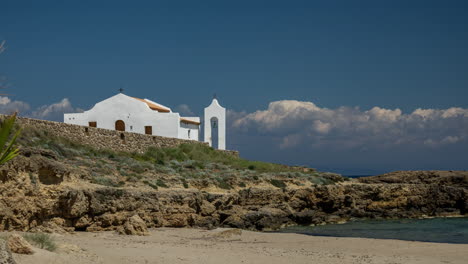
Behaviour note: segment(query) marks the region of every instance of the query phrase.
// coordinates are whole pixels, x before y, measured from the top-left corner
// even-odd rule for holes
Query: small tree
[[[1,125],[0,130],[0,165],[1,165],[14,158],[19,154],[19,148],[14,146],[15,142],[21,131],[21,129],[18,129],[15,134],[11,137],[13,131],[13,127],[16,119],[16,112],[14,114],[6,118]]]

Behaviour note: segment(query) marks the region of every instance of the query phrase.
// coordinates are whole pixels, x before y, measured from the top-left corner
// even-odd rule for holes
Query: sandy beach
[[[287,234],[252,232],[233,229],[219,229],[213,230],[161,228],[151,230],[149,236],[127,236],[119,235],[114,232],[102,232],[98,233],[82,232],[71,234],[54,234],[53,236],[58,245],[56,252],[51,252],[35,248],[36,253],[32,255],[23,255],[13,254],[19,264],[74,263],[221,263],[225,264],[238,263],[354,263],[426,263],[467,263],[468,257],[468,245],[415,242],[404,241],[355,238],[316,237],[297,234]]]

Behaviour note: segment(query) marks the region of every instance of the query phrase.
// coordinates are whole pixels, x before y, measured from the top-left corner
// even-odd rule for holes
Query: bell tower
[[[226,150],[226,109],[220,105],[215,95],[212,102],[209,106],[204,109],[204,141],[210,144],[209,146],[222,150]]]

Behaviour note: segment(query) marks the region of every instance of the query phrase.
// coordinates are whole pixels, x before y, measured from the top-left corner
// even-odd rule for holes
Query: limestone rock
[[[395,172],[386,173],[381,175],[368,177],[362,177],[357,180],[364,183],[385,183],[398,184],[396,183],[405,184],[442,184],[448,186],[468,187],[468,172],[464,171],[393,171]]]
[[[216,207],[207,201],[205,200],[203,200],[200,207],[200,212],[202,216],[208,216],[212,214],[216,211]]]
[[[175,214],[171,215],[166,218],[167,224],[168,222],[167,226],[172,227],[186,227],[188,224],[188,216],[185,214],[181,214],[181,213],[179,214]]]
[[[33,232],[50,233],[61,233],[59,234],[69,233],[74,231],[74,227],[66,227],[60,223],[65,221],[65,220],[61,218],[55,218],[50,220],[46,221],[41,225],[30,229],[29,231]]]
[[[31,245],[21,236],[17,234],[13,234],[9,236],[8,241],[8,245],[11,251],[11,252],[19,254],[34,254],[34,251]]]
[[[13,258],[10,250],[8,247],[7,241],[2,239],[0,239],[0,264],[16,264],[15,260]]]
[[[149,235],[149,233],[147,227],[145,223],[138,215],[135,215],[129,218],[128,218],[124,225],[118,228],[118,232],[121,234],[130,235],[138,235],[142,236],[145,235]]]
[[[84,192],[83,191],[71,190],[73,191],[66,192],[61,198],[61,206],[64,210],[63,214],[68,217],[79,217],[85,214],[89,209],[89,202],[88,198]]]
[[[90,226],[91,222],[91,220],[88,215],[85,215],[83,216],[77,220],[75,224],[75,228],[80,229],[84,229],[85,231],[86,227]]]

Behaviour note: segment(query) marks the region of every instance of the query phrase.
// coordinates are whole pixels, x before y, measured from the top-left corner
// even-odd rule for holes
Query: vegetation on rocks
[[[57,246],[54,240],[51,236],[50,234],[42,233],[28,233],[23,235],[23,236],[27,241],[36,246],[42,249],[43,249],[50,251],[55,251],[57,247]]]
[[[302,167],[292,167],[278,164],[256,161],[250,161],[223,152],[217,151],[207,145],[199,144],[185,144],[172,148],[161,148],[149,147],[145,153],[114,152],[109,150],[97,150],[91,147],[63,138],[52,137],[48,133],[28,126],[23,132],[23,137],[19,138],[19,143],[26,148],[49,150],[51,154],[50,158],[74,167],[83,180],[96,184],[111,187],[148,187],[153,189],[166,188],[195,188],[200,189],[215,188],[221,191],[235,190],[261,184],[267,186],[283,188],[287,186],[308,186],[328,184],[332,184],[346,179],[336,174],[319,172],[314,169]]]

